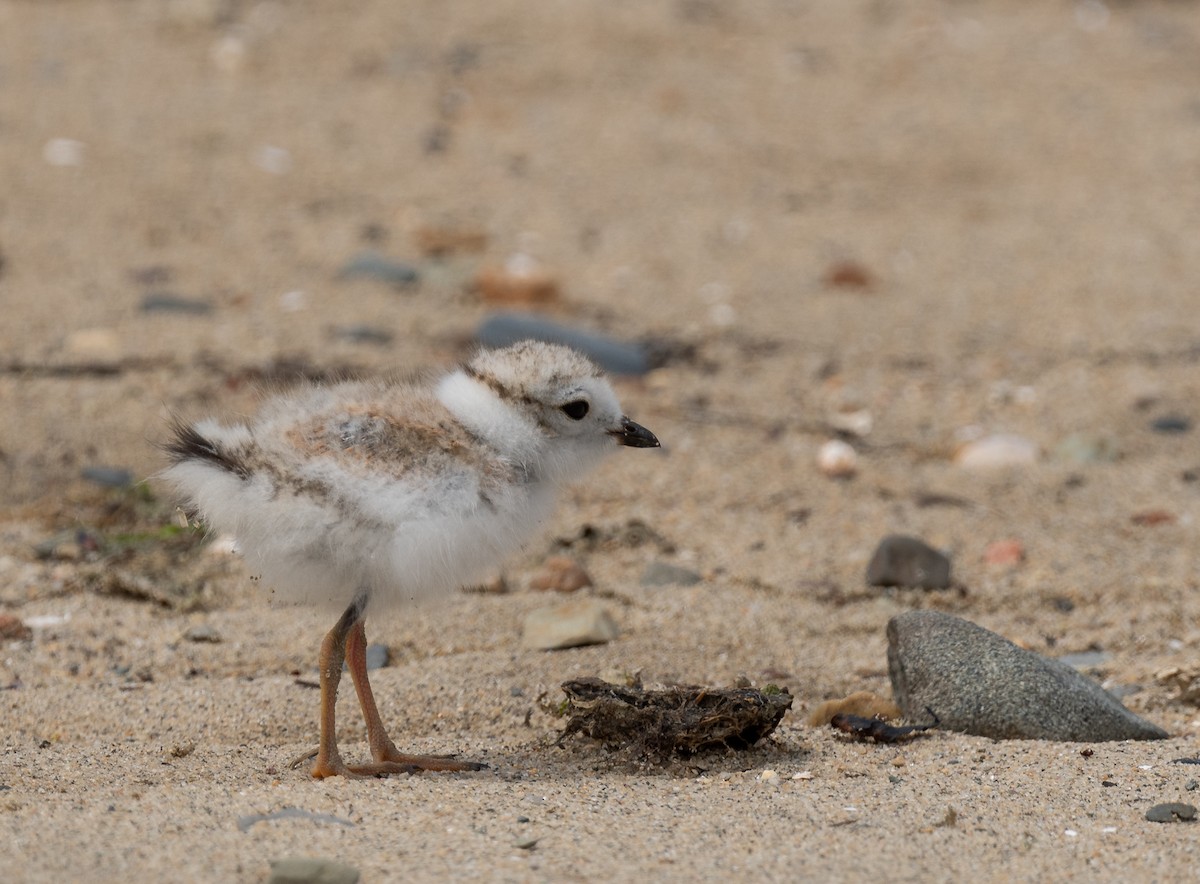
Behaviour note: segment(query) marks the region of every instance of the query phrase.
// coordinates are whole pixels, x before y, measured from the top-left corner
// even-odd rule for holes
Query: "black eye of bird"
[[[581,420],[586,416],[589,410],[589,403],[584,400],[577,400],[565,404],[560,408],[571,420]]]

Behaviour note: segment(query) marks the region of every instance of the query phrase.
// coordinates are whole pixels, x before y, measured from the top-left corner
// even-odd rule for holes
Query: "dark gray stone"
[[[338,274],[340,279],[367,278],[383,282],[397,288],[406,288],[419,282],[419,272],[410,265],[383,257],[377,253],[368,251],[355,256],[342,267]]]
[[[205,315],[211,313],[214,309],[212,304],[205,300],[185,297],[166,292],[146,294],[141,303],[141,312],[168,312],[192,315]]]
[[[499,348],[530,339],[568,346],[586,355],[608,373],[623,375],[643,375],[649,371],[649,361],[644,348],[637,344],[623,342],[606,336],[569,327],[531,313],[497,313],[486,318],[477,331],[476,340],[488,347]]]
[[[893,616],[887,627],[889,672],[896,701],[909,720],[928,722],[930,709],[947,729],[998,739],[1039,739],[1082,742],[1167,738],[1167,732],[1127,710],[1105,690],[1069,666],[1022,649],[1002,637],[961,618],[939,612],[919,611]]]
[[[1145,820],[1157,822],[1195,821],[1198,809],[1189,804],[1174,802],[1156,804],[1145,813]]]
[[[365,324],[343,326],[335,326],[330,329],[330,336],[335,339],[357,344],[369,344],[379,346],[386,346],[391,344],[394,339],[394,334],[389,330]]]
[[[133,474],[129,469],[107,466],[91,466],[81,469],[81,477],[89,482],[106,487],[123,488],[131,486],[135,480]]]
[[[640,581],[642,586],[657,586],[672,585],[689,586],[697,584],[702,580],[701,575],[691,570],[662,561],[654,561],[647,566],[643,573]]]
[[[880,542],[869,563],[866,578],[868,585],[910,587],[933,589],[948,588],[951,584],[951,563],[948,557],[917,538],[901,535],[889,535]]]
[[[1166,415],[1153,420],[1150,426],[1153,431],[1166,434],[1181,434],[1190,431],[1192,423],[1188,417],[1180,415]]]

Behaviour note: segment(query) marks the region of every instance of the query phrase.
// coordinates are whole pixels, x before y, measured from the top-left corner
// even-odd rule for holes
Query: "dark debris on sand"
[[[673,686],[655,690],[611,684],[594,677],[564,682],[561,687],[567,697],[568,721],[558,743],[577,733],[603,743],[607,748],[629,750],[650,757],[686,757],[711,750],[746,750],[775,730],[794,699],[787,690],[769,686],[765,689]]]

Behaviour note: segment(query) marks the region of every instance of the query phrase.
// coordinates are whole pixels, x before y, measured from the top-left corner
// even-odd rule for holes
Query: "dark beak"
[[[655,448],[660,447],[659,440],[651,431],[623,416],[620,429],[609,431],[621,445],[636,448]]]

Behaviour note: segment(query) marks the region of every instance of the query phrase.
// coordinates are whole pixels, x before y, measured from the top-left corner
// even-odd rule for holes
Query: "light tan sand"
[[[1198,433],[1154,434],[1149,421],[1174,412],[1200,422],[1200,100],[1200,9],[1189,3],[850,2],[473,3],[0,0],[0,611],[45,625],[1,649],[0,758],[0,877],[14,881],[263,881],[272,858],[315,854],[355,865],[367,880],[944,880],[1161,880],[1194,875],[1197,829],[1142,820],[1153,803],[1195,799],[1200,768],[1170,762],[1197,753],[1198,714],[1153,675],[1200,657],[1197,547],[1200,501]],[[368,624],[395,659],[374,681],[401,746],[487,760],[489,773],[316,783],[286,762],[315,743],[316,692],[308,688],[327,617],[270,606],[237,563],[204,554],[177,567],[205,582],[194,612],[96,592],[85,561],[35,559],[33,545],[77,524],[102,533],[106,494],[78,481],[82,466],[105,463],[152,475],[166,416],[252,411],[257,386],[229,381],[285,356],[318,368],[408,372],[448,364],[489,308],[463,289],[476,267],[525,249],[560,278],[563,321],[632,339],[650,335],[696,345],[696,356],[620,386],[627,409],[662,437],[670,453],[623,452],[563,504],[548,538],[507,567],[510,595],[470,595]],[[860,689],[887,694],[884,624],[915,605],[953,611],[1050,656],[1095,647],[1112,654],[1097,674],[1114,685],[1141,685],[1125,702],[1177,736],[1156,744],[1001,743],[938,732],[903,746],[860,745],[803,725],[805,709]],[[650,681],[786,683],[798,700],[774,739],[757,750],[674,770],[638,769],[579,739],[555,749],[557,684],[610,669],[641,670]],[[579,555],[624,630],[605,647],[542,654],[520,649],[520,620],[548,598],[523,589],[556,538],[616,527],[640,518],[678,549],[618,545]],[[427,225],[486,231],[487,253],[432,268],[414,292],[334,277],[363,248],[420,261],[413,235]],[[876,541],[893,530],[916,534],[952,553],[964,593],[881,592],[862,585]],[[1042,446],[1042,461],[1014,471],[968,474],[949,459],[961,430],[1018,432]],[[827,416],[846,406],[871,412],[858,478],[833,483],[813,466]],[[1073,432],[1112,439],[1122,455],[1115,463],[1060,463],[1049,454]],[[210,316],[141,313],[137,305],[153,289],[212,300]],[[640,587],[642,568],[659,557],[702,572],[698,587]],[[329,327],[359,322],[395,332],[388,349],[331,339]],[[239,817],[288,807],[337,816],[353,826],[287,818],[238,829]],[[1026,563],[1011,569],[984,565],[986,544],[1013,536],[1026,544]],[[825,276],[838,261],[859,262],[876,280],[868,291],[827,286]],[[56,137],[83,142],[81,166],[51,166],[42,153]],[[174,577],[147,553],[121,566],[167,592]],[[356,708],[344,698],[342,742],[351,758],[366,753]],[[960,496],[971,506],[918,506],[926,493]],[[180,638],[203,623],[223,639],[214,645]],[[1133,515],[1166,510],[1174,521],[1139,527]],[[169,267],[167,282],[139,283],[131,273]]]

